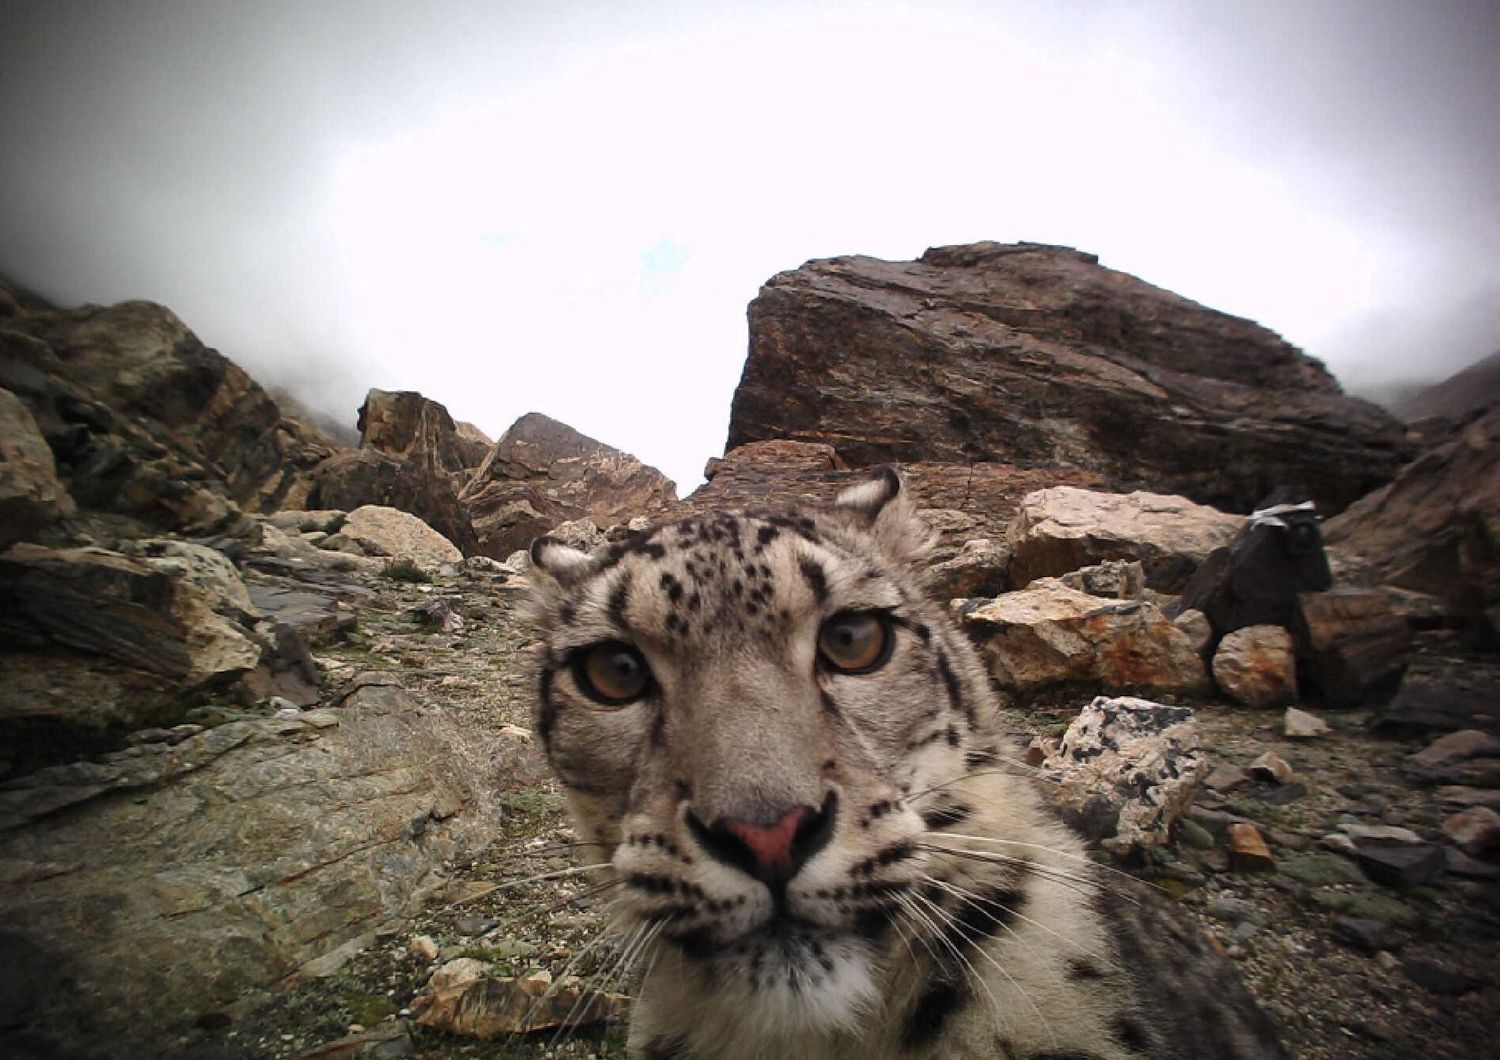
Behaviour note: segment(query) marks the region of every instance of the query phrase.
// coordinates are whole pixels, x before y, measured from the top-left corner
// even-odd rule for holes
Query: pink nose
[[[803,824],[817,814],[810,806],[799,806],[789,811],[772,825],[759,825],[735,819],[723,819],[720,826],[741,841],[748,849],[758,870],[756,874],[760,879],[788,879],[792,874],[792,845]]]

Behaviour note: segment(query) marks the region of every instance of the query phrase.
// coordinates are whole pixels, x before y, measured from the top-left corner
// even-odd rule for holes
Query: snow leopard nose
[[[793,878],[805,863],[831,839],[836,809],[836,795],[830,791],[819,810],[805,804],[786,811],[769,824],[735,818],[720,817],[707,827],[689,810],[687,816],[688,827],[703,848],[714,859],[740,870],[772,887],[781,886]]]

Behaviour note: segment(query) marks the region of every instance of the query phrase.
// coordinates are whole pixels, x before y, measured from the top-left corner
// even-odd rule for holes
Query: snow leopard
[[[1023,1060],[1283,1057],[1273,1025],[1183,912],[1093,861],[1042,800],[1002,725],[1000,703],[972,646],[924,585],[923,564],[934,542],[897,470],[883,467],[821,509],[726,511],[683,519],[586,552],[547,536],[531,545],[532,616],[539,633],[536,730],[592,864],[605,874],[621,944],[645,968],[628,1027],[629,1054],[647,1060],[886,1060],[927,1057]]]

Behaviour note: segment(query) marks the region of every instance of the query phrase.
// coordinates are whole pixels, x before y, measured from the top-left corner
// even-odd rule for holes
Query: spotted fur
[[[632,1056],[696,1058],[1088,1058],[1118,1060],[1144,1056],[1279,1057],[1265,1020],[1240,994],[1214,999],[1224,1017],[1180,1028],[1146,1010],[1149,942],[1124,945],[1112,931],[1118,888],[1102,885],[1076,839],[1053,820],[1001,741],[996,703],[976,656],[917,573],[931,543],[895,473],[885,469],[822,512],[724,512],[657,528],[587,555],[546,537],[533,544],[533,609],[542,638],[536,726],[593,860],[619,879],[616,921],[649,941],[629,1038]],[[625,704],[599,701],[578,661],[599,645],[620,645],[644,662],[650,677],[639,697]],[[876,616],[890,639],[878,664],[848,672],[830,664],[819,638],[830,622],[846,615]],[[741,838],[758,836],[775,859]]]

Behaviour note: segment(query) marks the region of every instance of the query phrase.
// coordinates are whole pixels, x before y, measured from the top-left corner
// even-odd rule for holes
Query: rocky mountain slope
[[[732,410],[727,447],[776,438],[829,444],[852,467],[888,461],[1000,462],[1028,467],[1064,467],[1096,472],[1117,489],[1148,488],[1178,493],[1230,510],[1247,511],[1278,485],[1299,487],[1331,513],[1390,479],[1410,455],[1397,421],[1369,402],[1346,396],[1321,365],[1255,323],[1216,312],[1099,264],[1095,256],[1059,246],[979,244],[931,249],[916,262],[887,262],[861,256],[815,261],[770,279],[750,307],[750,352]]]
[[[1463,419],[1475,410],[1500,401],[1500,351],[1496,351],[1444,380],[1403,399],[1396,404],[1394,411],[1405,421],[1412,422],[1435,417],[1451,419]]]

